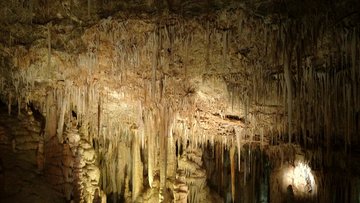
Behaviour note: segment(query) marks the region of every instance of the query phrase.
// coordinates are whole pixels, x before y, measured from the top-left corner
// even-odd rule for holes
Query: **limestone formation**
[[[280,202],[286,199],[286,191],[280,182],[285,179],[281,174],[284,167],[294,165],[299,161],[312,167],[318,178],[316,182],[322,185],[308,194],[298,192],[298,188],[292,185],[295,200],[314,202],[356,202],[360,188],[359,170],[360,94],[360,4],[355,0],[319,0],[315,1],[267,0],[252,1],[242,0],[155,0],[118,1],[112,0],[28,0],[0,1],[0,31],[0,99],[5,109],[6,119],[17,119],[10,124],[0,115],[0,148],[13,150],[12,156],[21,157],[34,165],[48,183],[69,202],[220,202]],[[278,195],[272,199],[270,192]],[[348,181],[343,188],[337,187]],[[302,183],[301,189],[309,186]]]

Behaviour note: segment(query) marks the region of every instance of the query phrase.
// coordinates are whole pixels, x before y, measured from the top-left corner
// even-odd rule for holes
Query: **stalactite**
[[[65,93],[65,97],[64,95],[61,99],[59,97],[59,100],[62,100],[62,105],[60,107],[60,117],[58,121],[57,130],[57,135],[59,142],[59,143],[63,143],[63,131],[65,115],[67,109],[68,103],[67,93]]]
[[[223,168],[224,164],[224,146],[222,141],[220,144],[220,155],[221,161],[220,170],[221,168],[220,172],[221,170],[220,179],[220,187],[223,187],[224,183],[224,166]]]
[[[75,102],[76,100],[77,117],[78,122],[81,122],[82,118],[81,104],[81,92],[80,87],[76,87],[74,93],[75,91],[75,98],[76,96]]]
[[[116,169],[117,167],[117,185],[118,193],[120,194],[123,190],[125,182],[125,177],[126,169],[129,165],[126,154],[126,152],[130,150],[126,145],[124,142],[120,142],[117,149],[118,153],[117,157],[118,157],[117,165]]]
[[[353,93],[352,91],[353,97],[353,101],[355,102],[356,100],[357,85],[356,82],[356,48],[356,39],[357,35],[355,27],[353,30],[351,44],[351,63],[351,71],[352,87]],[[354,103],[354,107],[355,106],[357,105]]]
[[[102,102],[101,97],[99,94],[98,101],[97,116],[97,135],[99,139],[100,135],[100,131],[102,123],[101,124],[102,120]]]
[[[141,160],[139,137],[140,136],[136,133],[134,133],[132,137],[133,137],[132,140],[132,201],[136,201],[136,200],[139,196],[142,189],[143,183],[142,179],[143,177],[143,166]]]
[[[252,151],[251,148],[251,144],[249,144],[248,153],[248,160],[247,164],[248,162],[247,168],[248,166],[247,173],[250,174],[251,172],[253,167],[252,166],[252,156],[253,156],[251,152]]]
[[[223,51],[222,56],[223,54],[223,60],[222,65],[225,69],[227,66],[227,53],[228,49],[227,51],[228,47],[227,48],[228,44],[228,33],[227,31],[223,31],[222,36],[222,41]]]
[[[238,169],[240,173],[241,165],[241,145],[242,147],[241,139],[242,139],[241,137],[243,129],[235,129],[236,137],[237,145],[238,161]]]
[[[292,99],[293,95],[292,90],[292,85],[290,68],[290,64],[291,56],[289,52],[290,51],[285,50],[284,53],[284,74],[286,86],[287,94],[287,102],[288,120],[288,129],[289,143],[293,142],[292,141]]]
[[[155,148],[154,150],[155,144],[155,139],[154,135],[155,133],[153,130],[152,126],[154,126],[152,119],[152,115],[148,115],[147,121],[146,126],[147,124],[147,133],[148,137],[147,142],[148,140],[147,146],[148,154],[147,152],[148,158],[148,176],[149,186],[152,187],[153,187],[153,180],[155,160]]]
[[[138,132],[140,141],[140,145],[142,149],[145,149],[145,126],[143,118],[144,118],[143,113],[143,108],[141,103],[139,101],[138,107],[138,111],[139,113],[137,119]]]
[[[47,52],[48,56],[47,66],[48,74],[51,70],[51,31],[52,23],[49,23],[48,25],[47,32],[48,36],[47,37],[48,53]]]
[[[234,102],[235,98],[235,89],[234,85],[231,89],[231,108],[232,112],[234,109],[234,104],[235,100]]]
[[[219,153],[219,145],[216,141],[215,143],[214,148],[215,154],[214,152],[215,162],[215,170],[218,171],[219,171],[220,167],[219,167],[220,165],[219,156],[220,158]],[[217,189],[219,193],[220,191],[220,185],[217,185]],[[219,177],[221,176],[216,176],[217,180],[218,181],[219,181]]]
[[[264,129],[262,126],[260,129],[260,146],[262,150],[264,146]]]
[[[184,47],[185,51],[185,59],[186,63],[184,65],[184,74],[186,80],[188,77],[188,67],[187,62],[189,59],[189,45],[190,47],[189,43],[190,45],[189,39],[190,37],[189,36],[190,34],[186,36],[184,41],[185,45],[184,44],[185,48]]]
[[[169,135],[167,147],[168,147],[167,152],[168,152],[167,161],[167,173],[166,173],[169,178],[175,178],[176,176],[177,163],[176,162],[176,151],[174,139],[172,133],[170,129],[170,135]]]
[[[164,201],[164,196],[166,188],[167,170],[167,156],[168,152],[167,151],[167,147],[168,139],[167,139],[169,131],[169,114],[168,107],[164,107],[162,106],[160,110],[160,112],[162,116],[162,118],[160,122],[160,127],[161,125],[159,136],[159,142],[161,150],[160,151],[159,163],[160,171],[160,184],[159,201],[162,202]]]
[[[208,70],[209,71],[211,63],[210,60],[211,41],[211,35],[209,21],[207,21],[205,36],[206,42],[206,46],[205,63],[205,74]]]
[[[116,163],[118,159],[117,158],[117,153],[112,153],[117,151],[115,151],[115,149],[116,147],[113,146],[111,142],[110,141],[108,150],[109,154],[106,156],[108,156],[110,160],[109,161],[107,164],[107,172],[108,170],[107,178],[109,178],[110,185],[111,187],[111,191],[115,194],[112,194],[116,197],[117,192],[118,190],[116,180],[117,180],[116,175],[116,170],[117,165]],[[116,141],[112,139],[113,142],[116,143]],[[115,203],[117,198],[113,198],[115,199]],[[134,183],[135,185],[139,183]],[[136,192],[134,189],[134,193]]]
[[[82,96],[81,102],[81,106],[82,112],[84,116],[85,119],[83,119],[84,122],[88,122],[88,119],[90,119],[86,117],[87,107],[86,102],[86,98],[87,92],[85,88],[82,88],[81,96]],[[86,136],[89,134],[85,134]]]
[[[57,122],[56,124],[57,116],[57,111],[55,103],[54,93],[55,92],[51,91],[47,93],[46,104],[46,121],[45,134],[47,139],[52,138],[50,137],[56,136],[56,129]]]
[[[247,165],[248,159],[247,161],[248,157],[246,152],[245,151],[244,163],[245,161],[243,168],[244,168],[243,177],[243,184],[245,187],[246,183],[247,171]]]
[[[156,70],[159,63],[159,60],[158,62],[160,55],[159,55],[160,50],[160,46],[159,41],[160,41],[159,27],[157,26],[154,32],[153,37],[154,48],[153,53],[152,69],[152,73],[151,90],[152,99],[153,101],[155,100],[156,92]]]
[[[235,186],[235,173],[236,169],[235,160],[234,161],[235,157],[235,147],[233,144],[230,149],[230,154],[229,152],[230,157],[231,171],[231,185],[232,201],[234,203],[235,201],[235,191],[236,193]]]
[[[244,117],[245,124],[248,124],[248,120],[249,106],[250,104],[249,99],[249,95],[248,97],[247,92],[245,92],[245,119]]]

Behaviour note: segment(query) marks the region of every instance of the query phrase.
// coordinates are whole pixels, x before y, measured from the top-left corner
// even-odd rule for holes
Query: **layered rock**
[[[105,199],[106,201],[106,196],[99,187],[100,175],[100,170],[97,164],[95,151],[92,146],[85,140],[77,140],[78,135],[76,131],[68,134],[69,146],[71,143],[71,150],[73,153],[71,155],[74,161],[73,172],[74,179],[72,185],[74,187],[75,201],[78,202],[92,202],[95,198]]]
[[[185,193],[180,190],[175,190],[176,193],[173,195],[179,196],[179,200],[184,201],[186,200],[193,203],[198,202],[211,202],[212,198],[209,190],[206,183],[207,176],[206,175],[206,171],[203,167],[202,158],[202,154],[201,150],[197,149],[187,149],[184,153],[180,158],[178,165],[177,179],[184,182],[187,187],[182,188],[188,190],[186,199],[182,193]]]

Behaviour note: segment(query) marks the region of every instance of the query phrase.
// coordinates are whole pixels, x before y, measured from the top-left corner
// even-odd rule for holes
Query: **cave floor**
[[[29,150],[13,152],[10,140],[11,130],[15,126],[19,126],[18,121],[16,118],[8,116],[4,109],[0,107],[0,157],[2,170],[0,174],[0,203],[28,203],[32,202],[41,203],[60,203],[65,201],[61,194],[52,189],[43,176],[37,172],[36,159],[36,150]]]

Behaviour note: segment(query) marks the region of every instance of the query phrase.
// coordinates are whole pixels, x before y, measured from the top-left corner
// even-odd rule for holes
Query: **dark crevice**
[[[245,119],[242,117],[240,117],[236,115],[225,115],[225,119],[226,118],[233,121],[240,121],[244,123],[245,123]]]

